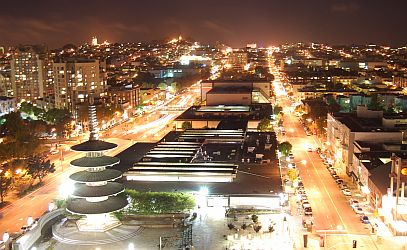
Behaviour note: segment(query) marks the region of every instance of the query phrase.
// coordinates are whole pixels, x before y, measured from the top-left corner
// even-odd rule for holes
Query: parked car
[[[345,196],[351,196],[352,194],[350,190],[348,189],[343,189],[342,192],[343,192]]]
[[[296,168],[296,164],[294,163],[290,163],[289,162],[288,167],[294,169]]]
[[[312,152],[314,150],[310,147],[308,147],[307,151],[310,152]]]
[[[370,222],[368,216],[364,215],[360,217],[362,223],[366,224],[370,224]]]
[[[357,206],[358,207],[354,207],[354,211],[358,214],[361,215],[365,214],[364,213],[363,209]]]
[[[304,214],[310,216],[312,216],[312,208],[310,207],[305,207],[304,210]]]
[[[335,182],[339,185],[343,183],[343,180],[341,179],[336,179]]]
[[[304,209],[308,207],[311,207],[309,203],[308,202],[304,202],[303,201],[302,206]]]
[[[299,190],[298,189],[297,194],[304,195],[307,193],[303,190]]]
[[[339,177],[337,174],[336,174],[332,174],[332,176],[335,180],[340,178]]]
[[[351,206],[354,207],[358,207],[359,206],[359,202],[356,200],[352,199],[349,201]]]
[[[59,150],[56,149],[49,152],[51,153],[49,154],[54,155],[59,153]]]

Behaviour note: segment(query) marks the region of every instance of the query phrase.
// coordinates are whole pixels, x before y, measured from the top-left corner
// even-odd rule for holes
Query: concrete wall
[[[274,209],[279,209],[280,207],[280,198],[276,196],[277,197],[271,197],[263,196],[265,197],[258,196],[260,197],[246,196],[241,196],[235,197],[231,196],[229,200],[231,208],[232,207],[254,207]]]
[[[47,232],[47,230],[46,229],[51,227],[54,223],[62,218],[64,209],[58,209],[47,213],[42,216],[37,223],[37,226],[31,230],[24,234],[19,237],[13,241],[13,250],[26,250],[31,248],[34,244],[34,243],[38,241],[43,234]]]
[[[207,100],[207,105],[250,105],[251,103],[251,93],[209,93],[208,92],[206,102]]]
[[[217,128],[217,127],[220,122],[221,121],[212,121],[201,120],[197,121],[187,121],[190,122],[192,124],[192,128],[195,129],[199,129],[207,127],[210,128]],[[175,121],[176,129],[177,131],[182,130],[182,125],[184,121]]]

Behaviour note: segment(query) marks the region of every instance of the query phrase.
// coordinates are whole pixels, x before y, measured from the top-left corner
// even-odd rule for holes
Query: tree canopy
[[[191,122],[185,121],[182,123],[182,128],[184,131],[190,129],[192,129],[192,125]]]
[[[274,132],[273,127],[271,123],[272,121],[268,117],[264,117],[259,123],[257,127],[257,130],[263,132]]]
[[[277,149],[278,147],[278,149],[283,155],[288,156],[292,149],[292,144],[286,141],[281,143],[279,143]]]
[[[7,169],[1,169],[0,172],[0,204],[4,202],[4,198],[12,186],[12,179]]]
[[[51,163],[50,160],[44,160],[44,158],[39,156],[33,156],[29,158],[27,166],[27,173],[31,176],[33,180],[38,179],[39,179],[39,182],[42,182],[43,178],[50,173],[56,172],[55,171],[55,167],[54,163]]]
[[[128,195],[131,200],[129,209],[128,210],[129,213],[144,214],[153,214],[170,213],[187,212],[195,207],[195,200],[192,195],[183,193],[171,192],[140,192],[133,190],[126,190],[126,194]]]

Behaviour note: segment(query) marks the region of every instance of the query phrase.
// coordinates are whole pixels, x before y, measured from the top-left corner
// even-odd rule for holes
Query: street
[[[51,155],[50,160],[56,165],[56,172],[47,176],[44,180],[44,185],[34,191],[23,197],[10,202],[10,204],[0,210],[0,234],[7,232],[11,233],[20,231],[21,227],[27,224],[27,218],[31,216],[34,218],[40,217],[48,208],[49,204],[58,196],[61,183],[65,180],[73,173],[80,170],[69,166],[69,162],[82,156],[81,153],[70,151],[69,147],[81,141],[87,140],[87,138],[82,138],[65,145],[61,148],[62,154]],[[172,122],[176,117],[193,104],[199,93],[196,89],[200,87],[198,83],[183,94],[177,96],[163,105],[149,113],[137,118],[132,118],[125,122],[110,129],[110,130],[101,132],[101,139],[118,144],[117,148],[107,153],[107,155],[114,156],[139,141],[148,142],[154,142],[159,140],[172,129]],[[166,111],[169,107],[177,107],[176,111]]]

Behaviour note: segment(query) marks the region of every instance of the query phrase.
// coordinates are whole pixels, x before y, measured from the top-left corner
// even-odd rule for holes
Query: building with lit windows
[[[238,52],[231,52],[228,57],[228,62],[231,66],[232,68],[237,69],[243,69],[248,63],[248,55],[246,52],[242,52],[236,51]]]
[[[10,97],[14,95],[13,90],[12,84],[11,83],[10,74],[6,72],[0,72],[0,96],[6,96]]]
[[[110,100],[111,103],[116,106],[120,106],[124,109],[129,108],[134,108],[140,105],[140,86],[136,85],[136,86],[129,84],[130,85],[120,86],[114,86],[110,87],[107,91],[107,96]]]
[[[85,102],[88,98],[91,91],[93,91],[95,98],[97,98],[105,96],[107,80],[106,71],[106,65],[104,61],[89,59],[78,58],[74,59],[68,59],[61,62],[54,62],[53,66],[54,76],[55,108],[67,108],[72,111],[76,108],[77,104]]]
[[[11,66],[11,82],[14,95],[18,102],[23,101],[33,101],[39,98],[52,94],[50,72],[51,74],[50,65],[50,59],[49,61],[47,50],[45,46],[35,45],[37,46],[21,46],[16,49],[12,55]]]
[[[353,155],[355,151],[355,142],[386,143],[396,143],[400,144],[403,140],[407,126],[407,119],[404,115],[396,114],[383,114],[383,111],[372,111],[363,106],[357,106],[356,114],[352,113],[346,113],[328,114],[327,123],[327,139],[329,146],[329,148],[333,154],[338,168],[349,175],[353,177],[355,181],[358,181],[357,169],[353,165]]]

